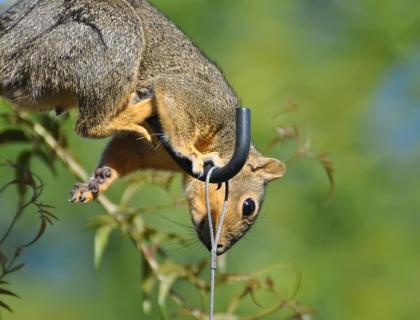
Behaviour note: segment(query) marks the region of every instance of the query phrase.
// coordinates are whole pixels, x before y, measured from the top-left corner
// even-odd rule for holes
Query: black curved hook
[[[236,137],[234,153],[230,161],[224,166],[213,171],[210,182],[218,184],[229,180],[235,176],[242,168],[247,160],[250,148],[251,130],[251,114],[250,109],[242,107],[236,109]],[[163,134],[163,130],[158,117],[156,116],[147,120],[153,131],[158,134],[160,141],[164,146],[167,151],[175,161],[185,172],[199,180],[204,182],[209,171],[214,165],[212,162],[205,163],[203,176],[198,176],[192,172],[192,164],[189,159],[178,156],[172,149],[164,138]]]

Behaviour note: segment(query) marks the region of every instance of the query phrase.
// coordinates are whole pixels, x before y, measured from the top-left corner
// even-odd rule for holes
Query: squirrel
[[[216,64],[210,61],[178,27],[154,6],[145,0],[21,0],[0,16],[0,95],[22,110],[55,110],[79,109],[74,131],[82,137],[97,138],[112,136],[91,179],[85,183],[77,183],[71,193],[71,201],[85,203],[91,201],[107,190],[116,179],[141,169],[149,169],[181,171],[162,146],[154,147],[157,141],[146,122],[152,116],[158,116],[167,142],[176,153],[191,160],[194,173],[202,173],[206,160],[223,167],[233,154],[235,135],[235,111],[240,105],[239,99]],[[224,253],[246,233],[256,220],[262,204],[267,183],[283,176],[285,172],[285,164],[277,159],[264,157],[252,143],[245,167],[230,181],[231,189],[227,214],[217,250],[218,255]],[[189,204],[193,225],[199,238],[207,248],[211,248],[204,193],[204,183],[191,177],[184,177],[184,188]],[[213,184],[210,190],[211,212],[215,225],[223,203],[224,191]]]

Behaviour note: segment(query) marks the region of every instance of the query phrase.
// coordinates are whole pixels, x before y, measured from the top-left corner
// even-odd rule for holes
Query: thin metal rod
[[[210,182],[211,176],[216,169],[217,171],[217,167],[212,167],[208,172],[206,177],[205,190],[205,195],[207,214],[209,225],[209,229],[211,241],[211,246],[210,283],[210,297],[209,316],[209,320],[213,320],[214,311],[215,289],[215,275],[217,267],[217,248],[219,239],[223,228],[223,224],[227,210],[229,191],[229,185],[228,181],[225,181],[225,196],[222,211],[216,227],[216,234],[214,234],[213,221],[212,221],[209,192]]]

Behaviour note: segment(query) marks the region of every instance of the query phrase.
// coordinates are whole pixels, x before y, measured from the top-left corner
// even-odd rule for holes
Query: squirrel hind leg
[[[150,142],[152,141],[151,135],[145,127],[141,125],[146,119],[156,114],[153,98],[138,101],[133,92],[128,100],[129,100],[125,107],[115,116],[108,120],[98,123],[91,123],[92,118],[88,112],[85,116],[81,115],[77,121],[76,126],[76,131],[79,135],[89,137],[97,138],[109,136],[116,134],[127,133],[136,133]]]
[[[114,180],[118,178],[118,173],[110,167],[105,166],[96,168],[94,175],[88,182],[84,183],[76,183],[71,193],[71,197],[69,201],[72,202],[86,203],[96,199],[99,195],[107,190]]]

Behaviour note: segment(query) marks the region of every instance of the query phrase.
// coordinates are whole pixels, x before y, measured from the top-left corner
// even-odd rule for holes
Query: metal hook
[[[212,173],[210,182],[219,184],[229,180],[235,176],[244,166],[248,157],[250,148],[251,128],[251,114],[250,109],[244,107],[236,108],[236,137],[234,153],[230,161],[223,167],[215,169]],[[179,156],[175,153],[164,138],[163,131],[159,118],[156,116],[147,120],[153,131],[158,134],[160,141],[171,156],[175,161],[185,172],[199,180],[205,182],[207,176],[209,171],[214,165],[213,163],[209,162],[204,165],[204,172],[202,176],[197,175],[192,172],[192,164],[190,160]]]

